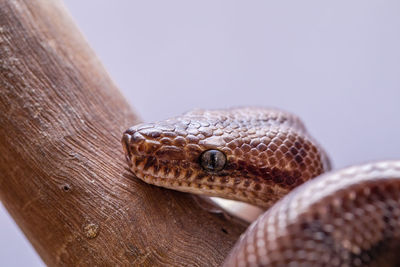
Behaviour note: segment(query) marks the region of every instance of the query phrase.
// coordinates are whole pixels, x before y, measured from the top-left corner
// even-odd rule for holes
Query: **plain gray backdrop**
[[[122,92],[145,121],[161,120],[194,108],[214,108],[249,105],[280,107],[298,114],[302,118],[312,134],[328,151],[336,168],[373,160],[400,159],[400,129],[399,125],[400,105],[400,2],[379,0],[293,1],[218,1],[214,0],[192,1],[93,1],[67,0],[65,4],[89,42]],[[0,204],[0,266],[42,266],[44,265]]]

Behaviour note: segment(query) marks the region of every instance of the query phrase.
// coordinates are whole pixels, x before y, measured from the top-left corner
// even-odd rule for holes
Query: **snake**
[[[226,198],[245,202],[264,208],[265,212],[256,219],[240,237],[223,263],[224,266],[400,266],[400,161],[384,161],[361,164],[333,171],[328,155],[318,142],[311,136],[298,116],[280,109],[259,107],[241,107],[239,108],[205,110],[199,109],[159,122],[138,124],[126,130],[122,137],[122,144],[130,170],[140,179],[147,183],[166,188],[194,194]]]

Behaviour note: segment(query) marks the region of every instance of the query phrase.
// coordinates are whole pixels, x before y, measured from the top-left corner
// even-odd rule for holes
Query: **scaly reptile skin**
[[[122,141],[129,166],[137,177],[148,183],[181,191],[240,200],[266,208],[283,198],[255,221],[241,237],[225,262],[225,266],[400,266],[400,162],[385,162],[353,167],[333,173],[319,175],[331,168],[328,158],[323,150],[306,131],[304,126],[296,116],[279,110],[260,108],[239,108],[226,110],[194,111],[162,122],[136,125],[124,133]],[[216,170],[210,170],[204,162],[205,157]],[[320,176],[298,187],[301,183],[320,175]],[[213,151],[204,157],[205,151]]]

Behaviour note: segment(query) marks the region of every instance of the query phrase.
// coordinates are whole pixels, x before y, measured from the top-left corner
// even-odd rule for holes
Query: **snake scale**
[[[366,164],[331,172],[329,159],[323,149],[307,132],[303,124],[297,116],[277,109],[248,107],[222,110],[195,110],[174,118],[160,122],[139,124],[130,128],[123,134],[122,143],[130,169],[139,178],[148,183],[167,188],[197,194],[222,197],[246,202],[268,209],[242,235],[224,262],[224,266],[400,266],[400,161],[389,161]]]

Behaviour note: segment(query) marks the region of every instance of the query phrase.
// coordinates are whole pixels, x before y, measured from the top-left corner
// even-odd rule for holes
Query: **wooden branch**
[[[0,199],[47,265],[84,265],[171,265],[214,266],[220,264],[243,230],[244,226],[201,209],[189,195],[146,185],[134,177],[127,169],[120,142],[121,135],[125,129],[139,121],[108,76],[106,72],[75,26],[59,1],[0,0]]]

